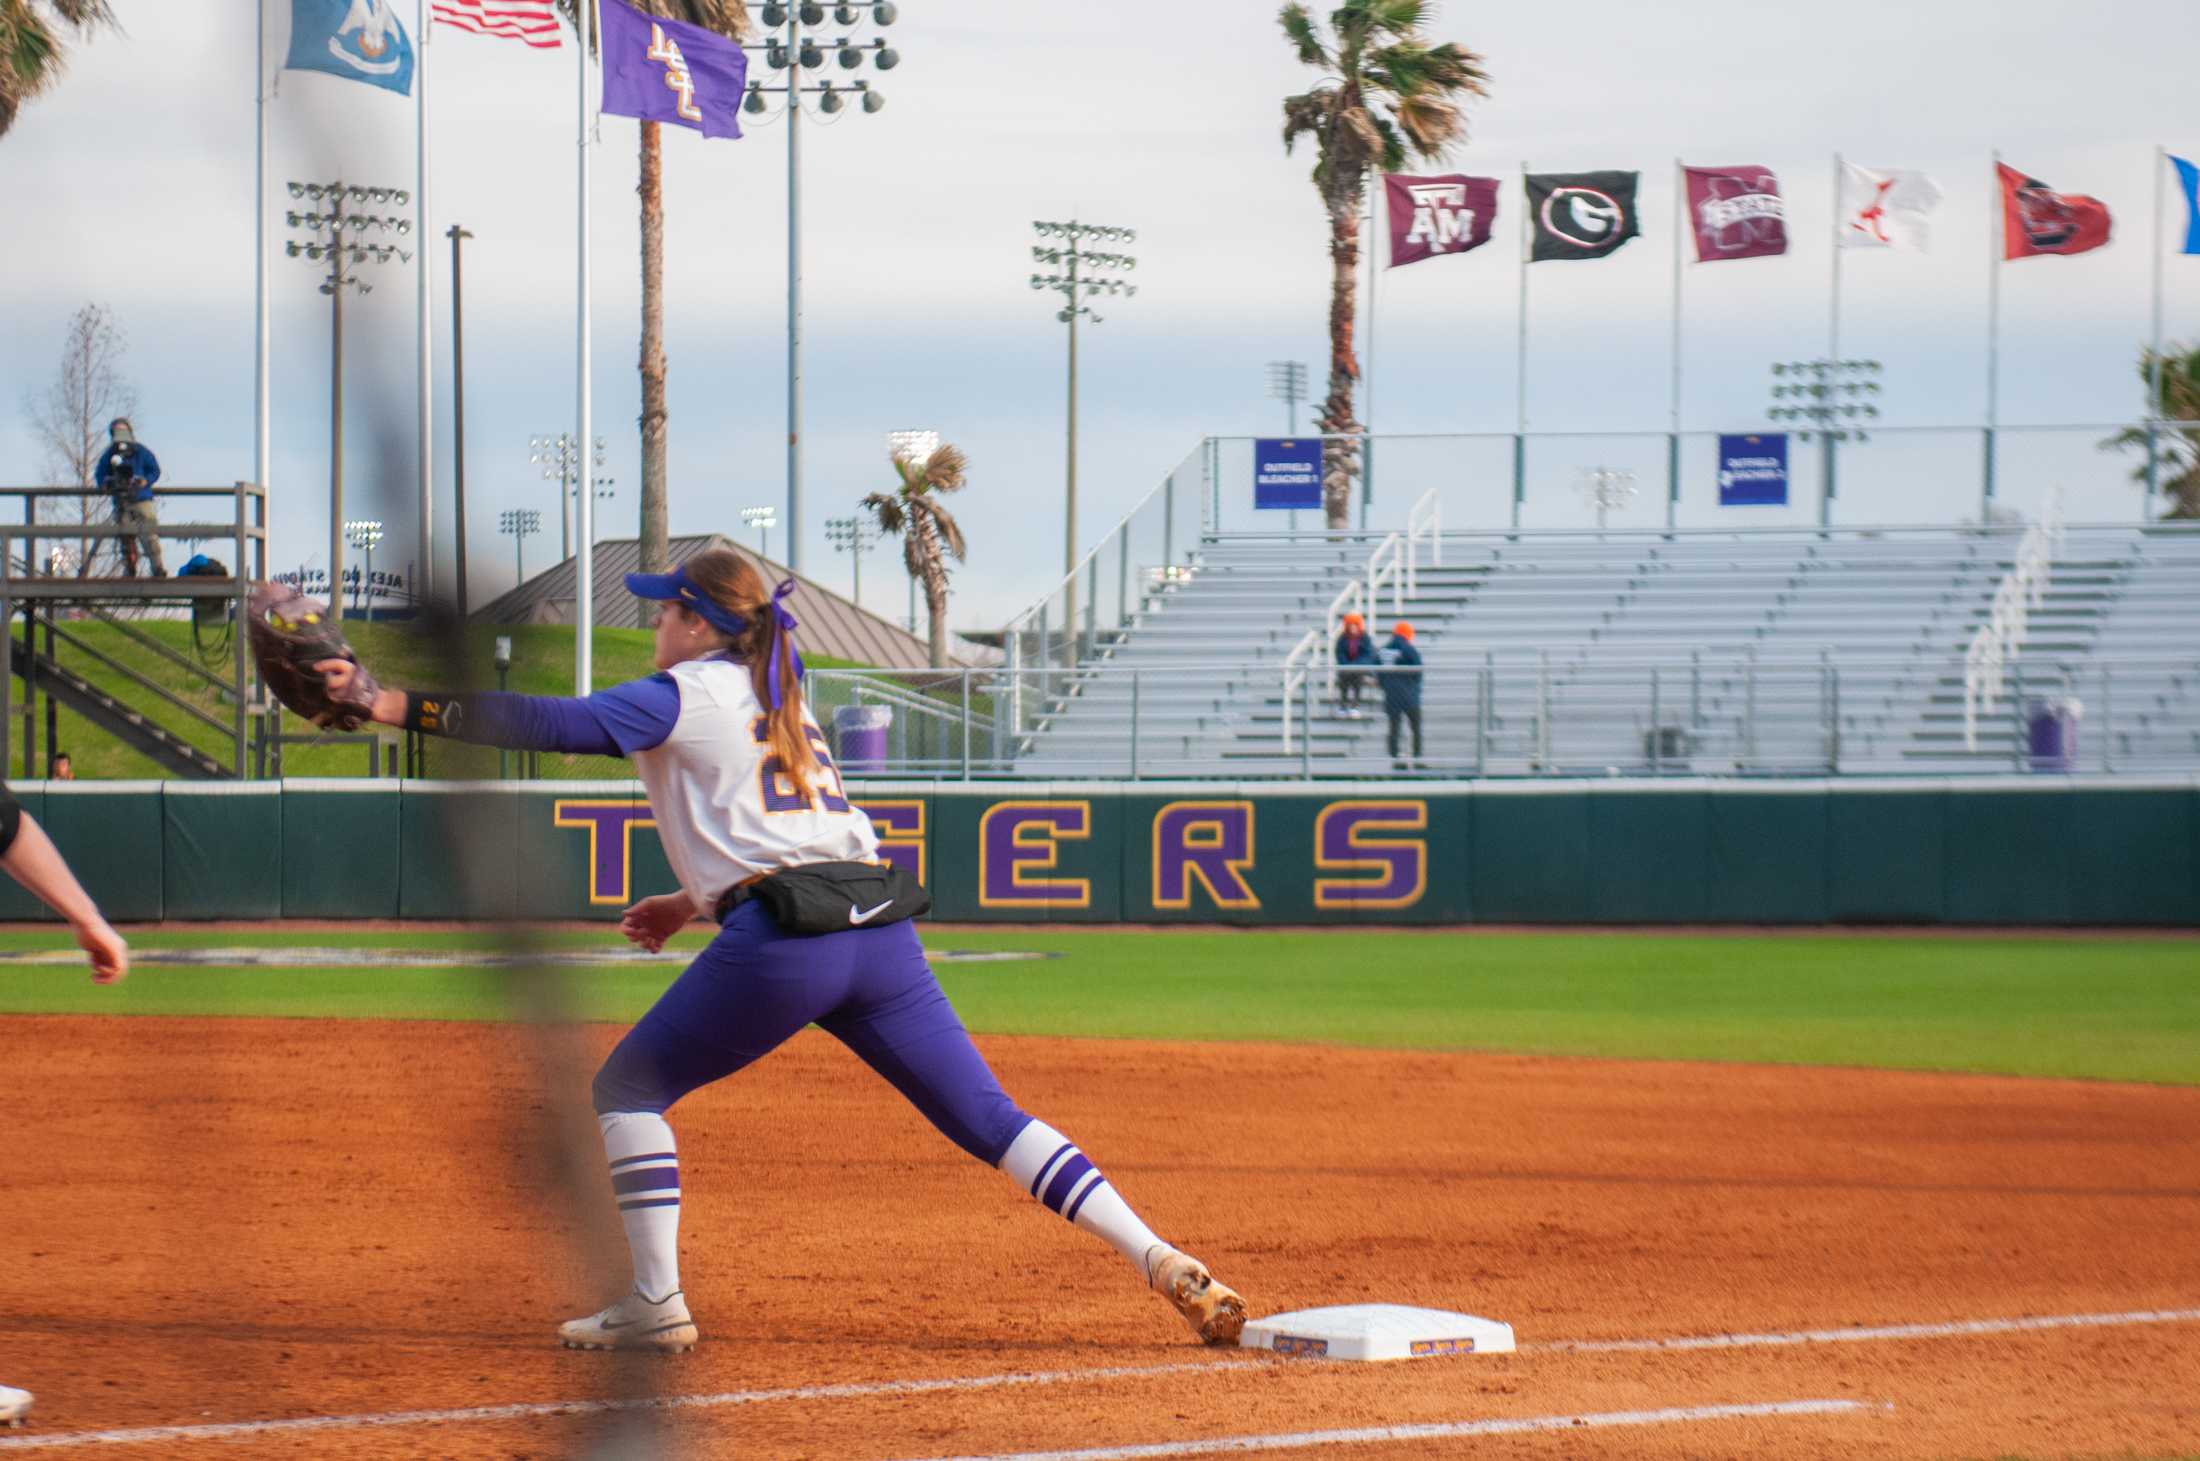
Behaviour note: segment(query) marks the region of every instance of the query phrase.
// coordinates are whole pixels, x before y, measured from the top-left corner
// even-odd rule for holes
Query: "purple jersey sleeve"
[[[445,716],[451,734],[460,739],[513,748],[580,754],[627,755],[661,745],[673,730],[680,708],[678,687],[669,675],[660,673],[582,698],[535,696],[492,691],[450,699],[463,709],[459,716]]]

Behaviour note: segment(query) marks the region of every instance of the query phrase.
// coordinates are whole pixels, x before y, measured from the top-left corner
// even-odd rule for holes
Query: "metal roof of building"
[[[671,537],[668,554],[674,566],[710,548],[731,548],[756,566],[770,584],[792,577],[798,585],[787,603],[800,624],[799,643],[810,653],[882,668],[928,668],[929,644],[894,624],[720,534]],[[524,582],[471,615],[478,622],[501,624],[569,624],[574,621],[576,560],[570,558]],[[624,587],[624,575],[639,570],[639,539],[599,540],[593,558],[594,621],[598,627],[647,628],[642,603]]]

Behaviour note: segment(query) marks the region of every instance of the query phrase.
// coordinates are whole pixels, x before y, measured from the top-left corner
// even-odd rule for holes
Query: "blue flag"
[[[620,0],[607,0],[600,11],[603,66],[603,112],[692,127],[707,137],[739,138],[738,113],[745,94],[747,55],[738,43],[699,26],[645,15]]]
[[[412,43],[398,19],[393,0],[292,0],[293,26],[286,68],[320,71],[381,87],[405,95],[410,95],[415,62]]]
[[[2178,172],[2188,212],[2187,230],[2182,252],[2189,255],[2200,255],[2200,169],[2191,161],[2171,155],[2169,159]]]

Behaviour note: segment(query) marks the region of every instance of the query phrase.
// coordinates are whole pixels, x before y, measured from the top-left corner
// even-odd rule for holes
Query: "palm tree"
[[[641,411],[639,422],[642,448],[639,541],[640,568],[645,572],[663,572],[670,568],[667,505],[667,360],[664,348],[663,261],[664,218],[660,123],[644,120],[640,125],[638,196],[641,204],[641,336],[639,360]],[[654,16],[693,24],[738,41],[749,27],[746,0],[631,0],[639,9]],[[577,26],[577,0],[558,0],[567,22]]]
[[[2200,347],[2172,346],[2158,355],[2150,348],[2141,349],[2138,369],[2150,405],[2147,414],[2152,421],[2196,423],[2181,427],[2157,427],[2152,439],[2159,486],[2168,500],[2165,520],[2200,520]],[[2143,426],[2128,427],[2100,444],[2105,449],[2149,452],[2149,431]],[[2133,479],[2144,483],[2149,475],[2146,460],[2133,469]]]
[[[921,460],[912,454],[896,453],[891,458],[899,483],[892,492],[868,494],[861,505],[873,511],[882,534],[901,536],[908,575],[922,583],[928,609],[930,660],[933,668],[947,667],[947,646],[948,554],[959,562],[965,559],[965,541],[959,526],[937,497],[964,488],[966,459],[961,449],[942,443]]]
[[[63,44],[55,23],[74,29],[81,37],[98,26],[120,28],[106,0],[15,0],[0,0],[0,136],[8,131],[21,105],[56,84],[63,68]]]
[[[1285,151],[1303,135],[1312,135],[1318,151],[1312,178],[1329,217],[1332,282],[1329,316],[1331,347],[1329,389],[1318,421],[1325,434],[1356,434],[1353,394],[1360,373],[1354,352],[1355,284],[1359,253],[1359,214],[1372,170],[1398,170],[1410,154],[1433,162],[1466,135],[1463,100],[1488,94],[1481,56],[1450,42],[1431,45],[1421,31],[1429,9],[1424,0],[1342,0],[1330,15],[1327,39],[1303,3],[1293,0],[1280,10],[1280,23],[1301,62],[1325,74],[1310,91],[1283,100]],[[1356,443],[1331,441],[1324,450],[1324,503],[1329,528],[1348,528],[1352,483],[1359,469]]]

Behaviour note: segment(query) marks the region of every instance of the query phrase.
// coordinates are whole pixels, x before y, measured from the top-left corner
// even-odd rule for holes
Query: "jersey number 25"
[[[821,729],[805,723],[804,731],[812,746],[819,768],[819,774],[812,778],[814,799],[797,790],[781,758],[774,754],[767,754],[760,765],[759,782],[764,811],[777,814],[817,811],[816,800],[822,800],[824,811],[832,813],[849,813],[853,808],[844,795],[844,788]],[[751,731],[758,745],[769,745],[768,720],[764,717],[757,717]]]

